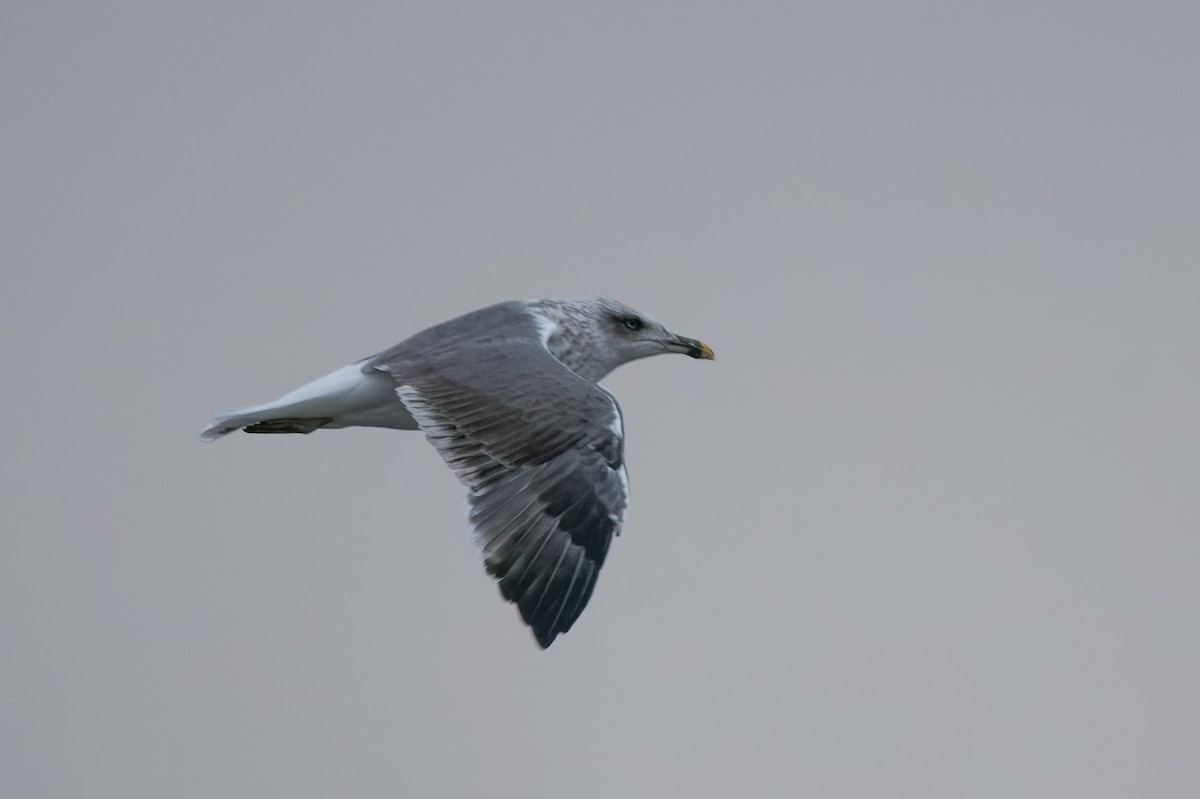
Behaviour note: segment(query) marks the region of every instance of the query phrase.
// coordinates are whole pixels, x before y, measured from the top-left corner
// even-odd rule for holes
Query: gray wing
[[[586,606],[612,537],[619,533],[628,499],[620,410],[611,394],[572,373],[532,339],[525,336],[457,347],[443,335],[434,349],[414,339],[374,358],[365,366],[390,373],[398,384],[397,393],[428,439],[469,490],[469,520],[489,573],[497,578],[503,598],[515,603],[541,646],[548,647],[559,634],[568,631]]]

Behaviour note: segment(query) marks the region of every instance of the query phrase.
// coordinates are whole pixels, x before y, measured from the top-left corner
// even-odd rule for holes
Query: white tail
[[[240,428],[257,433],[307,433],[321,427],[369,426],[402,429],[418,429],[416,424],[397,396],[395,382],[389,375],[376,371],[363,372],[360,362],[342,368],[297,389],[273,402],[216,413],[213,422],[199,434],[204,441],[213,441]]]

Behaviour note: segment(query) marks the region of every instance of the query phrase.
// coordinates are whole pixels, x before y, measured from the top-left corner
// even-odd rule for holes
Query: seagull
[[[233,431],[278,434],[361,426],[421,431],[468,490],[468,521],[487,570],[498,582],[503,599],[514,603],[542,649],[572,627],[590,598],[612,537],[620,533],[628,503],[622,413],[615,396],[597,382],[623,363],[654,355],[674,352],[713,361],[713,349],[700,341],[674,334],[645,313],[607,297],[510,301],[480,309],[427,329],[386,350],[346,366],[269,403],[218,413],[200,437],[211,442]]]

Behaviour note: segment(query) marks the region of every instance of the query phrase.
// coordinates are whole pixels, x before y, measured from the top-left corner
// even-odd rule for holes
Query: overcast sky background
[[[0,395],[0,794],[6,797],[223,797],[441,796],[1192,797],[1200,794],[1200,489],[1200,103],[1200,13],[1194,3],[75,3],[7,1],[0,8],[0,349],[5,377]],[[466,535],[461,487],[420,435],[367,429],[199,442],[212,410],[266,400],[451,316],[504,299],[587,294],[613,295],[714,346],[716,363],[661,357],[626,366],[606,381],[625,409],[632,506],[588,609],[569,634],[542,652],[483,570]]]

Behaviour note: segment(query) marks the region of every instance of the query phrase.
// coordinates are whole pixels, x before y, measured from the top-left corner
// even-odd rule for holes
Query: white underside
[[[395,380],[389,375],[375,370],[364,373],[360,363],[348,365],[297,389],[273,402],[214,414],[214,422],[201,433],[202,438],[210,441],[252,424],[274,420],[332,418],[323,428],[337,428],[364,426],[416,430],[418,425],[397,396]]]

